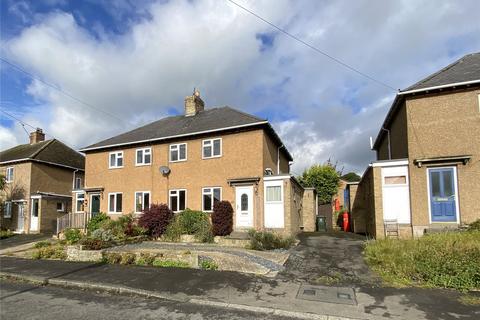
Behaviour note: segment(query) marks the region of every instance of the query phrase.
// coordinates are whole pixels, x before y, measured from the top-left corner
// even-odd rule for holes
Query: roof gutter
[[[222,131],[239,128],[249,127],[264,124],[268,124],[268,121],[261,121],[254,123],[227,127],[216,129],[200,131],[191,133],[175,135],[157,138],[148,139],[114,144],[96,147],[88,148],[90,147],[83,148],[78,151],[82,152],[110,148],[120,146],[124,146],[129,145],[149,142],[153,142],[171,139],[192,136],[202,134]]]
[[[29,161],[35,162],[48,164],[52,165],[66,168],[79,171],[84,171],[84,169],[70,166],[60,164],[52,162],[41,160],[29,158],[23,158],[21,159],[17,159],[6,161],[0,162],[0,165],[22,162]]]

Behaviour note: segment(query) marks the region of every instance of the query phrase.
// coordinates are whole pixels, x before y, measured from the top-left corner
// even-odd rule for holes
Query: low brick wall
[[[82,251],[81,246],[67,246],[66,253],[67,251],[67,260],[70,261],[78,261],[97,262],[102,260],[102,255],[103,251],[101,250],[83,250]]]
[[[214,242],[222,246],[229,247],[245,248],[250,242],[250,240],[248,239],[238,239],[228,238],[219,236],[215,236],[217,237],[214,237]]]

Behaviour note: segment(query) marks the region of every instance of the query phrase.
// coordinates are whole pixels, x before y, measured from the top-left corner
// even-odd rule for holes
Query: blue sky
[[[369,149],[369,136],[375,136],[396,92],[368,80],[303,46],[226,1],[205,0],[183,1],[89,1],[46,0],[42,1],[5,1],[0,2],[1,26],[1,56],[42,80],[85,102],[87,106],[3,63],[0,68],[1,109],[32,125],[41,127],[50,135],[78,148],[168,115],[183,112],[183,98],[198,87],[208,107],[228,105],[270,119],[295,159],[294,172],[299,173],[307,166],[332,159],[347,170],[362,172],[375,155]],[[478,15],[480,5],[479,1],[346,1],[255,1],[237,0],[241,4],[300,38],[369,75],[396,88],[404,88],[468,53],[480,51]],[[0,115],[0,150],[27,141],[27,135],[19,123],[4,115]]]

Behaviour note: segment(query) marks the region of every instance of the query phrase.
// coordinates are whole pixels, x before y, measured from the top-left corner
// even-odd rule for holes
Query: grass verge
[[[461,291],[476,290],[480,289],[480,231],[470,231],[466,232],[449,232],[426,235],[418,239],[403,240],[393,239],[382,239],[368,242],[364,251],[365,259],[372,269],[382,276],[383,280],[390,285],[399,286],[420,286],[442,288],[453,288]]]

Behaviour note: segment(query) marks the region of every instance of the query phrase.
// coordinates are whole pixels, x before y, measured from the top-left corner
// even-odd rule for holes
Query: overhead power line
[[[15,69],[25,74],[31,78],[41,82],[42,83],[58,91],[64,95],[75,101],[80,103],[92,109],[100,112],[122,122],[122,124],[126,122],[122,119],[93,105],[82,100],[76,97],[64,90],[38,77],[25,70],[19,66],[13,63],[2,57],[0,57],[0,60],[5,63],[9,65]]]
[[[228,1],[246,12],[252,15],[284,34],[298,42],[313,50],[318,53],[328,58],[347,69],[356,73],[382,86],[392,90],[397,91],[394,87],[371,76],[342,61],[323,51],[319,49],[313,45],[301,39],[278,26],[262,17],[254,12],[232,0],[226,0]]]

